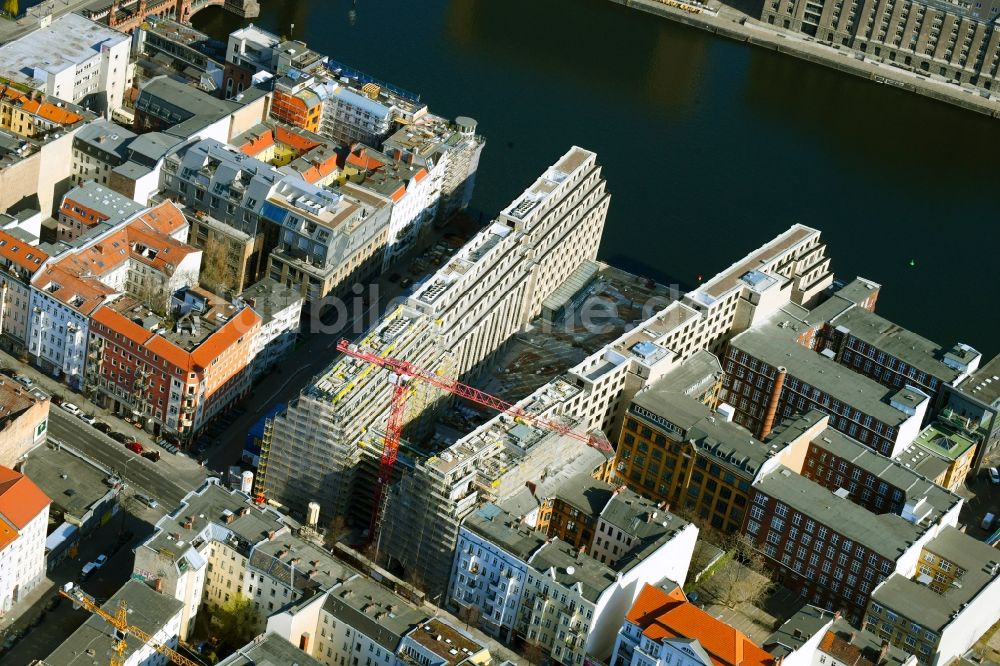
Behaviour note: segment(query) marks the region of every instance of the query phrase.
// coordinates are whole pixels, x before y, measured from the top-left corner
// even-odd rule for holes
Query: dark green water
[[[990,356],[1000,351],[996,290],[1000,281],[995,249],[1000,238],[993,195],[1000,123],[933,101],[726,40],[601,0],[358,0],[353,18],[351,0],[263,0],[259,25],[278,34],[291,35],[335,59],[421,94],[434,113],[475,117],[488,141],[479,170],[474,206],[488,217],[496,213],[573,143],[598,152],[613,200],[599,258],[625,268],[690,286],[711,275],[797,221],[823,230],[836,273],[845,279],[859,274],[884,284],[878,312],[943,344],[966,341]],[[195,26],[221,39],[242,22],[213,7],[195,16]]]

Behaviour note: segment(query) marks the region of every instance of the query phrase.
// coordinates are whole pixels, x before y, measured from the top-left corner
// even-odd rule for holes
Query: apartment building
[[[1000,37],[995,33],[993,24],[1000,11],[1000,4],[992,2],[931,5],[908,1],[897,4],[862,3],[844,0],[817,1],[813,0],[766,0],[760,19],[770,24],[806,34],[824,43],[851,48],[868,59],[964,85],[971,85],[987,90],[996,89],[997,66],[1000,61]]]
[[[415,122],[400,128],[383,143],[382,150],[399,160],[413,154],[413,163],[426,168],[433,184],[434,196],[440,196],[438,207],[438,219],[447,219],[456,212],[465,209],[471,200],[480,156],[485,144],[484,138],[476,133],[477,123],[474,119],[461,115],[452,122],[432,114],[428,114]]]
[[[494,223],[474,237],[452,260],[359,342],[366,348],[397,356],[450,376],[464,376],[492,358],[506,340],[539,311],[541,301],[583,261],[595,258],[608,201],[595,154],[575,147],[566,154]],[[374,432],[386,417],[391,389],[384,374],[352,359],[341,359],[289,404],[287,411],[270,421],[269,443],[265,440],[256,488],[298,512],[311,500],[317,500],[329,514],[349,516],[367,524],[380,442]],[[421,415],[426,404],[434,404],[439,398],[431,392],[411,404],[412,414]],[[440,587],[446,582],[450,548],[441,562]],[[363,475],[359,484],[354,483],[357,474]]]
[[[722,358],[726,377],[721,399],[735,409],[734,420],[764,438],[777,421],[815,408],[830,414],[832,426],[886,456],[893,457],[903,450],[918,434],[931,401],[930,397],[916,388],[887,388],[798,343],[799,328],[780,309],[767,321],[732,338]]]
[[[28,350],[42,367],[56,376],[63,376],[77,391],[83,388],[89,320],[97,308],[114,300],[126,292],[165,308],[170,292],[184,286],[197,283],[201,253],[178,239],[186,238],[187,226],[179,209],[167,202],[133,217],[124,224],[112,226],[106,221],[99,222],[96,229],[79,238],[61,242],[56,249],[60,254],[33,277],[29,309]]]
[[[217,666],[253,666],[257,664],[298,664],[298,666],[320,666],[321,663],[293,645],[283,638],[273,633],[266,633],[258,636],[229,656],[217,662]]]
[[[254,340],[254,346],[251,350],[251,376],[255,378],[277,365],[293,348],[299,336],[302,310],[304,302],[302,295],[290,288],[277,283],[269,278],[265,278],[242,292],[238,300],[253,309],[261,319],[261,328]]]
[[[125,128],[106,120],[97,120],[81,129],[74,137],[72,148],[72,176],[79,185],[91,180],[107,186],[113,170],[126,162],[129,155],[128,146],[138,135]]]
[[[235,305],[201,289],[189,288],[182,292],[184,301],[191,304],[190,309],[170,308],[177,323],[171,324],[134,298],[125,296],[99,308],[90,317],[86,387],[96,403],[151,427],[155,435],[168,434],[187,440],[214,416],[251,389],[253,355],[262,349],[259,340],[262,318],[247,304]]]
[[[273,73],[275,47],[282,43],[279,37],[250,23],[249,25],[231,32],[228,39],[224,75],[223,97],[227,99],[242,92],[253,84],[254,77],[261,71]]]
[[[386,271],[394,259],[409,249],[428,224],[436,218],[440,201],[440,190],[425,167],[416,164],[412,154],[396,158],[376,151],[366,146],[357,145],[346,155],[342,170],[344,178],[356,187],[367,191],[391,203],[387,245],[382,269]]]
[[[616,488],[611,484],[595,479],[589,475],[581,475],[580,479],[575,479],[557,489],[553,495],[540,500],[536,528],[548,537],[557,538],[577,549],[585,548],[596,557],[591,547],[596,533],[601,511],[607,504],[614,494]]]
[[[97,179],[88,179],[87,181],[69,191],[64,197],[59,207],[57,219],[57,241],[72,241],[89,232],[118,226],[140,213],[145,207],[130,199],[125,197],[101,184]]]
[[[244,154],[283,170],[290,174],[297,174],[308,183],[321,187],[331,184],[339,175],[338,152],[339,146],[330,140],[300,128],[269,120],[251,128],[242,134],[233,138],[229,143]]]
[[[24,599],[44,579],[46,571],[46,540],[50,499],[26,476],[9,468],[0,466],[0,616],[9,611],[13,604]]]
[[[72,151],[75,134],[95,120],[94,114],[81,107],[24,87],[5,83],[0,89],[0,210],[32,208],[49,216],[73,180]]]
[[[949,663],[960,657],[986,633],[1000,615],[1000,562],[996,549],[950,526],[942,529],[936,537],[923,545],[917,565],[909,571],[900,571],[878,585],[872,593],[864,618],[866,629],[897,647],[915,654],[920,664],[937,666]]]
[[[88,660],[98,663],[119,663],[123,666],[149,666],[169,663],[169,659],[157,651],[156,646],[164,646],[174,650],[178,649],[181,608],[181,604],[178,600],[158,593],[144,583],[129,579],[113,596],[100,606],[105,613],[115,617],[123,604],[127,611],[127,622],[150,637],[147,642],[130,634],[124,642],[126,648],[120,656],[116,651],[118,638],[105,619],[96,615],[90,615],[85,622],[46,657],[43,663],[52,664],[71,664]]]
[[[135,32],[135,51],[142,78],[165,74],[184,79],[188,84],[218,97],[223,84],[225,49],[219,42],[188,25],[173,20],[154,18],[144,23]]]
[[[161,186],[163,191],[177,197],[184,205],[226,225],[252,240],[252,252],[244,259],[239,271],[243,278],[237,289],[245,288],[265,276],[268,256],[277,245],[278,228],[262,219],[262,210],[269,194],[285,175],[273,167],[211,138],[192,144],[183,150],[166,158],[161,174]],[[209,235],[210,222],[206,222],[193,237],[193,243],[206,242],[211,235],[216,241],[227,234],[213,230]]]
[[[80,104],[109,118],[112,112],[122,106],[126,85],[131,43],[129,36],[74,13],[68,13],[54,19],[46,26],[33,31],[0,47],[0,63],[4,63],[0,75],[7,79],[73,104]]]
[[[188,137],[181,137],[159,132],[147,132],[130,141],[125,149],[127,157],[124,163],[112,168],[108,182],[109,188],[144,205],[149,205],[161,188],[161,174],[168,156],[181,149],[188,141]]]
[[[625,616],[616,637],[614,649],[608,662],[612,666],[665,666],[669,664],[692,666],[774,666],[781,663],[742,633],[689,602],[680,588],[672,581],[666,581],[660,586],[645,584]]]
[[[840,614],[807,604],[787,620],[762,643],[762,647],[784,666],[916,666],[917,660],[911,652],[893,646],[887,641],[864,629],[860,630],[849,624]]]
[[[31,281],[35,275],[50,258],[47,253],[32,245],[20,233],[16,236],[0,230],[0,293],[0,342],[7,351],[19,353],[26,349],[28,327]]]
[[[626,495],[617,497],[610,512],[619,514],[607,524],[619,522],[643,529],[642,537],[615,561],[604,564],[574,546],[523,526],[521,517],[496,504],[487,504],[470,515],[460,528],[448,598],[456,607],[477,609],[484,630],[505,640],[537,646],[556,664],[582,664],[587,657],[603,659],[610,655],[619,626],[644,585],[659,582],[663,577],[685,579],[697,536],[697,528],[626,491]]]
[[[276,282],[294,289],[303,296],[313,311],[319,313],[332,299],[344,299],[355,285],[371,281],[382,269],[390,222],[390,207],[379,201],[364,200],[315,186],[300,180],[289,178],[278,183],[263,202],[262,217],[280,229],[275,248],[268,257],[268,276]]]
[[[962,432],[961,427],[956,427],[948,420],[951,415],[948,411],[943,411],[937,420],[927,425],[909,447],[900,454],[900,460],[913,462],[913,468],[935,483],[954,492],[963,485],[971,471],[976,451],[976,445],[973,439]]]
[[[38,397],[21,384],[8,377],[0,377],[0,466],[12,467],[30,451],[45,441],[50,404],[48,397]]]
[[[875,514],[851,500],[847,489],[834,492],[784,466],[780,466],[754,484],[744,530],[763,552],[778,573],[778,580],[816,605],[840,610],[853,625],[860,622],[873,589],[892,574],[914,570],[922,546],[948,525],[956,526],[962,499],[944,491],[909,499],[900,516],[894,513]]]

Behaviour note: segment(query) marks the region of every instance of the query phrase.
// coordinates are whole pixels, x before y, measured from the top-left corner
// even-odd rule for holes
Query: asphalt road
[[[127,484],[136,488],[144,494],[153,496],[166,506],[177,506],[186,494],[201,484],[205,476],[204,471],[193,461],[188,460],[188,465],[181,461],[168,462],[164,460],[154,463],[128,450],[120,443],[111,439],[54,405],[50,411],[48,434],[49,438],[79,451],[93,460],[124,476]],[[167,453],[164,458],[174,455]]]

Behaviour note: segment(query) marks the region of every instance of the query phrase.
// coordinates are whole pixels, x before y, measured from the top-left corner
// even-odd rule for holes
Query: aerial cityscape
[[[797,0],[425,0],[5,0],[0,6],[0,666],[507,666],[1000,666],[1000,318],[993,293],[1000,275],[987,251],[996,241],[984,197],[1000,104],[1000,2]]]

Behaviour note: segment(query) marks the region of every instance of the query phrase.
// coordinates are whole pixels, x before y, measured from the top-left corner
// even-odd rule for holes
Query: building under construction
[[[543,301],[584,262],[595,260],[610,199],[595,154],[575,146],[401,305],[359,341],[359,346],[376,354],[403,359],[444,376],[465,378],[490,365],[503,344],[541,311]],[[371,513],[377,468],[392,391],[387,372],[353,358],[340,358],[279,415],[267,423],[255,490],[301,514],[310,500],[319,502],[328,518],[339,515],[358,525],[366,524]],[[434,410],[428,408],[444,400],[424,387],[416,387],[409,400],[405,435],[418,442],[428,431]],[[433,453],[404,448],[399,460],[403,466],[411,465]]]

